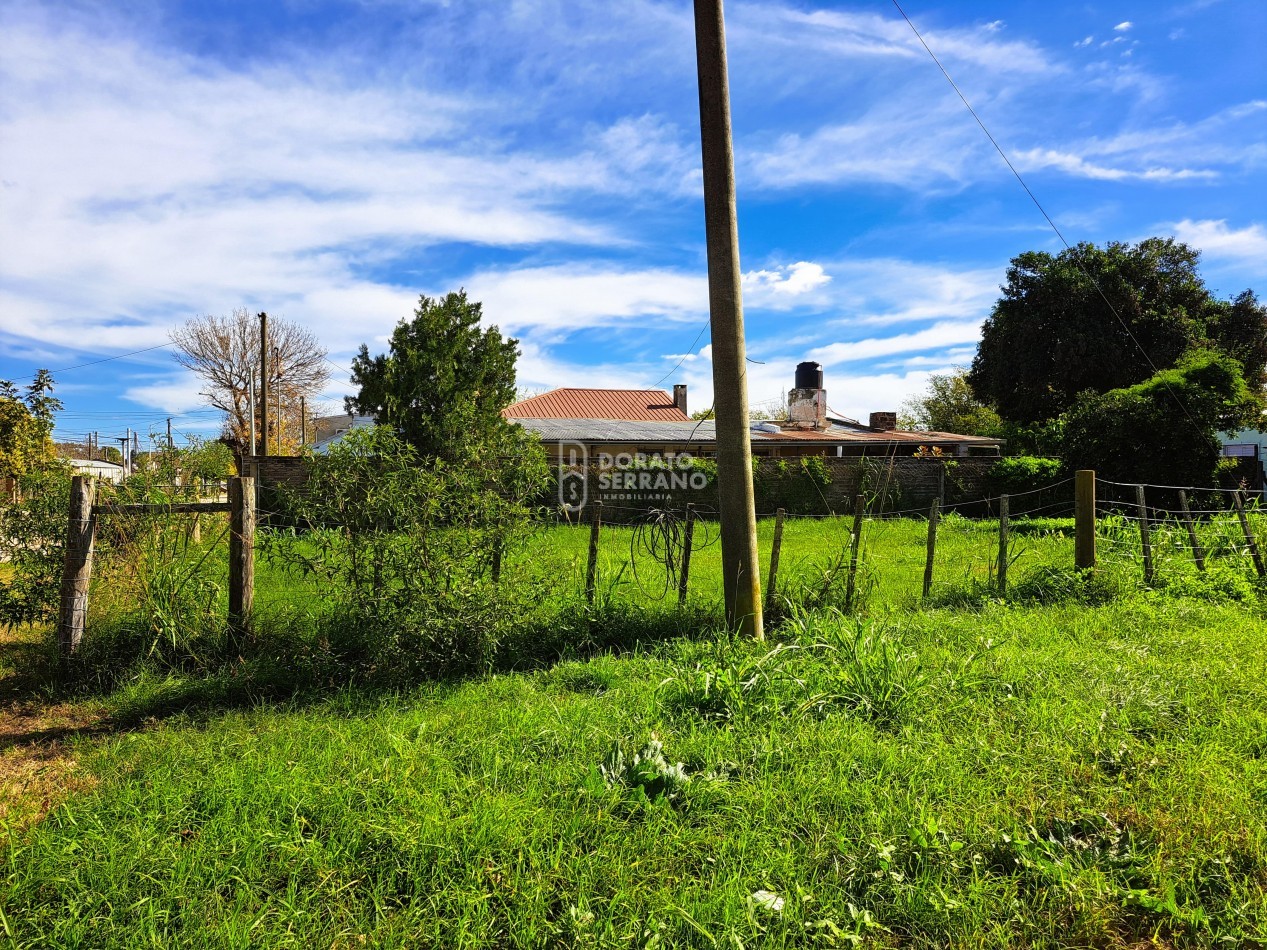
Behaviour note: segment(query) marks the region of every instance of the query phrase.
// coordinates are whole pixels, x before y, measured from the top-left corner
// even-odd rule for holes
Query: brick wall
[[[872,497],[884,492],[884,510],[926,509],[939,496],[947,506],[985,497],[985,477],[996,458],[961,458],[946,461],[905,457],[888,460],[873,460],[853,458],[820,458],[827,482],[822,485],[802,472],[800,459],[760,459],[754,480],[757,514],[767,515],[782,507],[792,514],[813,515],[850,512],[858,493]],[[606,520],[623,521],[636,518],[639,511],[654,507],[682,509],[687,503],[714,509],[718,506],[715,486],[698,489],[675,487],[656,489],[653,469],[650,488],[599,489],[599,473],[592,468],[588,474],[588,501],[603,500]]]
[[[265,487],[273,487],[279,485],[291,487],[301,484],[307,480],[308,474],[307,463],[304,458],[293,456],[246,456],[239,458],[238,470],[242,475],[256,478],[258,484]]]

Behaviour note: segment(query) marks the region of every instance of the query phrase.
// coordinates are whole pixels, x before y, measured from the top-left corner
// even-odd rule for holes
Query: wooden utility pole
[[[269,383],[267,313],[261,311],[258,315],[260,323],[260,414],[261,426],[260,455],[269,456],[268,441],[268,417]]]
[[[274,371],[277,375],[276,382],[276,430],[275,455],[282,456],[282,402],[281,365],[278,347],[273,347],[273,363]]]
[[[764,639],[750,439],[732,141],[722,0],[694,0],[695,28],[708,266],[721,548],[726,619],[730,627],[756,639]]]
[[[1096,511],[1096,479],[1094,470],[1078,470],[1075,475],[1075,568],[1082,570],[1096,567],[1096,538],[1095,533]]]
[[[307,441],[306,416],[306,398],[302,394],[300,397],[300,446],[301,452]]]
[[[171,417],[166,418],[166,434],[167,446],[170,451],[173,447]]]
[[[249,375],[249,386],[248,403],[249,401],[248,423],[250,432],[249,439],[250,455],[255,456],[257,451],[256,436],[256,408],[255,385],[255,375],[253,370]]]

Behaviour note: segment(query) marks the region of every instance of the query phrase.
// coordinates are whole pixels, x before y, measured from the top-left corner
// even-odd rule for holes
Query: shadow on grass
[[[218,629],[179,649],[156,649],[151,634],[126,617],[100,626],[85,639],[83,651],[64,672],[52,660],[51,642],[29,645],[42,659],[27,677],[27,696],[43,695],[49,701],[93,701],[105,703],[109,717],[91,727],[95,733],[127,731],[169,718],[208,719],[225,712],[271,705],[310,707],[346,701],[350,693],[371,704],[426,687],[440,691],[489,674],[540,670],[564,661],[642,650],[658,643],[716,635],[723,623],[719,611],[700,606],[643,608],[622,606],[590,607],[524,620],[482,657],[446,657],[429,664],[425,656],[406,663],[398,645],[394,656],[377,656],[334,621],[313,622],[305,629],[296,627],[293,615],[259,616],[253,634],[237,640]],[[331,644],[334,632],[342,636],[342,642]]]

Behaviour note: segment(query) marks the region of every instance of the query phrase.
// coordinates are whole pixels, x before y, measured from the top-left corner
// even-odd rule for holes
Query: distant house
[[[102,460],[68,459],[67,462],[76,474],[87,475],[115,484],[119,484],[124,480],[125,474],[122,464]]]
[[[717,450],[714,420],[691,420],[687,410],[687,386],[677,384],[672,395],[661,389],[634,390],[579,388],[557,389],[520,401],[503,410],[503,416],[539,436],[552,460],[563,461],[581,445],[591,455],[643,454],[713,456]],[[818,363],[802,363],[796,368],[795,387],[789,391],[787,420],[753,422],[749,428],[753,456],[778,458],[812,456],[841,457],[911,456],[921,445],[955,457],[1000,455],[1002,440],[937,432],[898,431],[895,412],[872,412],[867,425],[829,412],[822,370]]]
[[[1240,430],[1242,431],[1221,433],[1219,437],[1222,444],[1221,456],[1237,461],[1242,476],[1252,491],[1261,493],[1267,501],[1267,432],[1259,430]]]

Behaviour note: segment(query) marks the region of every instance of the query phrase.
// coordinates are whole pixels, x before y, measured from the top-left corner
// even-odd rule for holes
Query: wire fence
[[[1078,514],[1074,479],[1062,479],[1031,490],[955,503],[949,511],[932,504],[885,510],[865,499],[856,535],[853,514],[785,516],[781,521],[779,573],[769,576],[778,511],[758,512],[758,548],[763,589],[773,580],[776,593],[767,603],[844,604],[848,590],[850,606],[938,604],[969,596],[1024,597],[1057,579],[1074,577]],[[719,604],[722,580],[718,511],[708,506],[648,508],[632,505],[603,505],[597,530],[590,512],[544,511],[497,564],[505,583],[546,583],[591,600],[667,606],[684,598],[699,604]],[[1142,485],[1099,479],[1094,498],[1095,567],[1100,574],[1126,586],[1193,588],[1212,584],[1252,589],[1261,573],[1262,546],[1267,543],[1267,512],[1235,490],[1195,486]],[[256,571],[254,609],[274,614],[307,615],[328,593],[316,577],[276,566],[261,557]],[[181,553],[191,544],[224,545],[229,516],[216,513],[169,518],[185,533]],[[255,510],[262,532],[288,530],[288,512],[268,504]],[[193,489],[201,499],[223,499],[224,486],[210,484]],[[217,556],[209,560],[214,576],[228,578],[228,564]],[[188,496],[188,485],[166,485],[173,497]],[[110,516],[124,534],[129,516]],[[102,573],[100,584],[110,584],[110,572]]]

